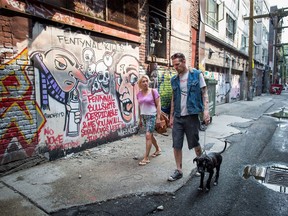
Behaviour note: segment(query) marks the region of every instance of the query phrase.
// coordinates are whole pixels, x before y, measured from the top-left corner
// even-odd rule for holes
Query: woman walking
[[[143,160],[139,162],[139,165],[145,165],[150,163],[149,156],[152,145],[152,143],[156,150],[151,156],[155,157],[161,154],[161,150],[157,143],[153,133],[155,129],[155,124],[160,124],[161,105],[160,100],[160,95],[156,89],[149,88],[149,83],[150,81],[148,75],[143,75],[138,82],[139,88],[140,90],[137,95],[137,99],[139,104],[139,125],[140,127],[144,126],[146,132],[145,136],[146,140],[146,149]]]

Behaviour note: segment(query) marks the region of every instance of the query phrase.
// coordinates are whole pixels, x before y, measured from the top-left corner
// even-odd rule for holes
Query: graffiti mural
[[[46,121],[40,108],[34,102],[34,88],[27,74],[29,69],[28,64],[28,53],[27,49],[25,49],[10,61],[0,66],[1,73],[0,84],[0,123],[1,127],[0,134],[0,164],[4,164],[16,160],[22,159],[34,155],[38,140],[37,132],[42,128]],[[15,67],[16,62],[22,66],[20,66]]]
[[[128,55],[124,55],[116,64],[115,78],[116,82],[116,92],[122,117],[123,120],[127,123],[131,122],[136,123],[136,111],[135,102],[137,90],[137,83],[139,74],[138,73],[139,64],[137,59],[135,57]]]
[[[158,87],[159,93],[161,97],[161,105],[162,111],[168,114],[170,114],[170,110],[172,94],[172,89],[170,81],[172,77],[176,74],[176,71],[161,69],[161,67],[158,71],[158,81],[159,85]]]
[[[81,68],[81,65],[73,54],[66,50],[59,48],[54,48],[42,53],[41,51],[34,52],[29,56],[34,63],[34,67],[38,68],[40,79],[40,104],[42,110],[50,110],[49,103],[49,96],[55,100],[60,103],[65,105],[65,118],[64,131],[65,129],[68,136],[79,136],[79,127],[81,115],[79,93],[77,88],[78,82],[87,83],[86,77],[85,77]]]
[[[213,72],[213,77],[214,75],[215,80],[217,80],[216,91],[216,104],[221,104],[226,102],[226,95],[229,93],[230,87],[229,83],[226,82],[226,75],[223,73]]]
[[[29,55],[35,69],[36,89],[36,98],[43,113],[46,118],[46,122],[43,128],[39,133],[39,144],[46,147],[51,151],[60,149],[67,153],[74,148],[85,148],[85,143],[103,143],[108,140],[112,141],[137,132],[137,128],[138,106],[136,96],[138,89],[137,83],[139,75],[139,53],[138,46],[131,44],[96,37],[83,32],[76,32],[69,29],[63,29],[50,26],[44,26],[40,23],[36,23],[32,40]]]
[[[240,100],[240,75],[234,74],[232,74],[231,89],[230,95],[231,101],[236,101]]]
[[[217,80],[216,91],[216,104],[221,104],[226,102],[226,97],[229,93],[231,101],[235,101],[240,100],[240,75],[234,74],[230,75],[232,76],[231,81],[231,85],[230,83],[226,81],[226,76],[228,76],[223,73],[213,72],[208,72],[204,73],[211,79],[211,78]]]

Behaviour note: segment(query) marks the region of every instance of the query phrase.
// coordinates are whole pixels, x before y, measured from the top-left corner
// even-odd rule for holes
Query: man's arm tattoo
[[[203,87],[202,90],[202,98],[204,106],[205,111],[206,110],[209,110],[209,102],[208,91],[207,87]]]

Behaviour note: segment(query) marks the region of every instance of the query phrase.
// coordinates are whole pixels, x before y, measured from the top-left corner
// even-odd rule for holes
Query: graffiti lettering
[[[54,131],[53,130],[49,128],[45,128],[44,131],[44,135],[53,135],[54,133]]]
[[[53,18],[53,12],[50,11],[42,5],[39,6],[33,5],[27,2],[27,5],[26,12],[34,15],[39,16],[43,18],[48,18],[49,20],[52,16]]]
[[[82,135],[82,137],[85,136],[89,135],[102,133],[110,131],[109,130],[109,126],[107,125],[103,127],[93,127],[84,129],[84,127],[81,131]]]
[[[110,118],[114,116],[117,116],[118,114],[118,110],[114,109],[114,110],[103,111],[99,112],[100,111],[90,113],[86,113],[85,118],[90,121],[94,120],[98,120],[100,118]]]
[[[24,3],[12,0],[10,0],[6,2],[11,5],[13,7],[23,12],[25,12],[25,4]]]
[[[69,23],[71,24],[75,22],[75,18],[69,15],[65,15],[60,13],[54,13],[54,14],[53,18],[57,21],[62,22],[69,24]]]
[[[74,147],[78,147],[79,146],[79,142],[71,141],[62,145],[64,149],[68,149]]]
[[[119,117],[114,117],[112,118],[104,119],[100,119],[96,121],[98,125],[105,126],[103,125],[110,124],[118,124],[122,122],[120,121]]]
[[[137,131],[137,127],[131,127],[131,126],[128,128],[123,128],[118,131],[118,135],[121,136],[127,135],[130,134],[138,132]]]
[[[116,108],[115,105],[114,101],[109,101],[111,102],[106,102],[106,103],[104,102],[100,104],[89,104],[87,108],[88,108],[89,112],[98,111],[110,109],[114,109]]]
[[[94,127],[96,127],[96,122],[92,121],[93,122],[89,122],[85,123],[87,122],[83,122],[83,128]]]
[[[109,124],[110,130],[111,131],[115,131],[121,128],[122,123],[118,123],[120,124],[110,125]]]
[[[44,113],[45,118],[57,118],[64,117],[65,116],[64,112],[59,112],[61,113],[51,113],[53,114]]]
[[[114,97],[113,99],[111,95],[89,95],[88,98],[88,102],[90,103],[94,103],[104,101],[104,102],[115,101]]]
[[[96,135],[92,135],[87,137],[88,142],[95,140],[97,140],[99,137]]]
[[[71,45],[77,45],[83,47],[88,47],[93,48],[98,50],[113,51],[123,51],[123,45],[121,45],[113,43],[103,42],[99,42],[92,40],[86,40],[82,38],[78,37],[72,37],[74,38],[64,36],[62,35],[57,35],[57,36],[59,43],[61,43]]]
[[[55,145],[60,144],[62,145],[63,143],[63,135],[59,135],[57,136],[47,136],[45,141],[46,145],[57,144]]]
[[[116,104],[115,99],[110,95],[95,95],[87,94],[87,108],[88,112],[85,115],[85,120],[82,125],[81,136],[87,136],[88,141],[91,141],[109,135],[109,133],[116,131],[125,126],[120,118]]]
[[[78,141],[74,142],[76,141],[71,141],[69,142],[62,144],[64,143],[54,143],[48,144],[48,148],[49,150],[60,149],[66,149],[64,150],[77,147],[80,145]],[[47,145],[47,142],[46,143]]]

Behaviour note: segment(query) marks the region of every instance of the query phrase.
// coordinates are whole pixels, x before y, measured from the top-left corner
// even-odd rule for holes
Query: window
[[[205,16],[206,24],[212,27],[213,28],[218,30],[218,18],[219,7],[215,0],[207,0],[206,8],[206,12]]]
[[[158,58],[162,58],[165,59],[166,57],[167,44],[166,33],[167,35],[166,28],[167,15],[166,13],[167,7],[167,3],[164,2],[166,1],[156,1],[150,0],[149,3],[149,46],[148,55],[150,56],[154,56]]]
[[[254,55],[260,54],[259,53],[259,45],[254,45]]]
[[[246,51],[247,45],[247,37],[246,36],[242,34],[241,39],[241,50],[242,50]]]
[[[63,7],[81,14],[106,21],[110,21],[125,26],[136,29],[138,29],[138,0],[116,0],[118,1],[112,0],[76,0],[72,1],[64,0],[41,0],[44,2],[49,2],[49,4],[53,4],[57,6]]]
[[[226,37],[233,41],[234,41],[235,33],[236,31],[235,20],[233,20],[227,13],[226,16]]]
[[[266,42],[268,41],[268,32],[266,28],[265,27],[264,25],[263,28],[263,36],[262,40]]]
[[[138,0],[116,0],[118,1],[112,0],[107,0],[108,14],[108,20],[111,21],[133,28],[138,29]]]
[[[258,38],[257,33],[258,26],[257,22],[254,22],[253,27],[253,33],[255,38]]]

